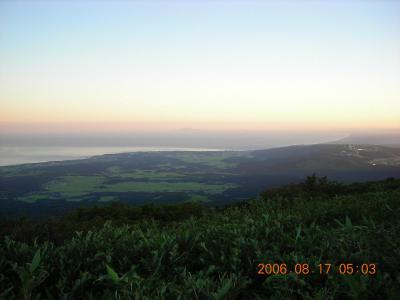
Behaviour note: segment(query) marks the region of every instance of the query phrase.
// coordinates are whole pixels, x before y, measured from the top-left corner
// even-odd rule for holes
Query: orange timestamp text
[[[377,263],[361,263],[363,264],[347,263],[334,264],[328,263],[320,263],[316,265],[311,265],[307,263],[297,263],[293,265],[289,265],[285,263],[259,263],[257,266],[258,270],[257,274],[261,276],[278,275],[293,274],[300,275],[323,274],[331,274],[348,275],[359,274],[367,276],[376,274],[377,270]]]

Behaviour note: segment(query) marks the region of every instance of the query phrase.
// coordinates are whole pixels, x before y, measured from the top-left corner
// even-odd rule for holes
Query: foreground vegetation
[[[146,206],[136,208],[120,205],[83,209],[61,218],[43,221],[21,220],[3,220],[2,240],[0,246],[0,298],[9,299],[185,299],[396,299],[400,293],[400,236],[400,180],[396,179],[362,184],[343,185],[312,176],[303,183],[263,192],[262,197],[221,209],[205,208],[195,204],[188,204],[164,207]],[[337,267],[340,263],[364,264],[376,263],[377,269],[375,274],[340,275],[336,270],[326,274],[313,273],[297,275],[291,270],[287,274],[257,275],[259,263],[285,263],[288,267],[303,262],[316,270],[318,263],[329,263]],[[60,236],[52,235],[57,229],[63,232]]]

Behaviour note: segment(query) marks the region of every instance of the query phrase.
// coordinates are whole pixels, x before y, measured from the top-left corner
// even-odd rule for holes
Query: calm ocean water
[[[36,147],[20,146],[16,147],[0,146],[0,166],[12,165],[28,163],[32,163],[52,161],[56,161],[86,158],[97,155],[119,153],[133,152],[146,151],[146,152],[151,151],[219,151],[222,149],[211,149],[189,148],[174,148],[152,147],[49,147]]]

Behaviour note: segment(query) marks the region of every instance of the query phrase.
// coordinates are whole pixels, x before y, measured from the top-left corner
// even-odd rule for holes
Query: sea
[[[0,166],[16,165],[21,164],[68,160],[83,159],[98,155],[109,154],[136,152],[165,151],[224,151],[224,149],[192,148],[179,148],[157,147],[101,147],[97,146],[85,147],[60,147],[48,146],[44,147],[40,146],[0,146]]]

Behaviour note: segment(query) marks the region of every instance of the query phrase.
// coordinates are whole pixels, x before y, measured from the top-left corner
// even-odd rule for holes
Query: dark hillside
[[[380,180],[390,177],[400,178],[400,149],[369,145],[348,145],[323,144],[295,146],[255,151],[208,151],[204,152],[186,151],[142,152],[102,155],[87,159],[0,167],[0,216],[18,217],[22,216],[33,217],[59,216],[79,207],[100,206],[116,201],[127,204],[141,205],[150,204],[174,204],[192,202],[210,206],[222,206],[255,197],[266,188],[275,188],[287,184],[300,182],[308,175],[314,173],[344,183]]]
[[[318,145],[304,146],[303,145],[265,150],[260,150],[252,152],[252,158],[240,163],[238,169],[245,174],[270,174],[272,173],[277,175],[288,174],[295,176],[305,176],[311,173],[315,173],[328,176],[337,180],[352,181],[358,177],[357,181],[379,179],[382,173],[386,173],[388,177],[392,176],[397,177],[400,175],[400,149],[379,146],[363,145],[347,145],[322,144]]]
[[[168,208],[149,206],[138,209],[120,205],[83,209],[59,220],[58,226],[64,225],[65,232],[73,232],[78,224],[84,225],[70,238],[56,243],[39,234],[51,230],[54,223],[43,224],[31,232],[31,237],[22,242],[18,230],[14,231],[9,227],[11,237],[4,237],[0,244],[0,298],[11,299],[93,299],[266,299],[396,299],[400,293],[399,275],[400,265],[400,239],[398,233],[400,229],[400,179],[390,179],[383,181],[346,185],[311,176],[303,183],[265,191],[262,197],[220,209],[204,209],[194,206]],[[274,272],[267,268],[263,270],[260,264],[278,264]],[[38,241],[31,242],[37,235]]]

